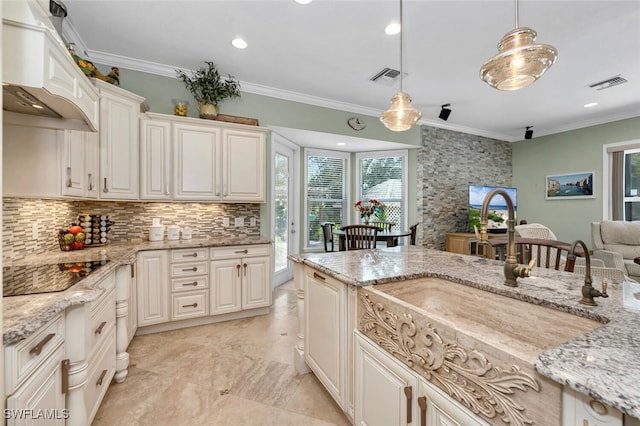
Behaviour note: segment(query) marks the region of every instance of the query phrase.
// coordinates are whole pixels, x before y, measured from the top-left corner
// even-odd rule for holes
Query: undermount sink
[[[372,286],[380,295],[388,295],[403,302],[432,320],[437,321],[460,333],[483,342],[533,364],[537,356],[543,351],[559,345],[587,332],[604,325],[596,321],[546,307],[530,303],[438,278],[421,278],[417,279]]]

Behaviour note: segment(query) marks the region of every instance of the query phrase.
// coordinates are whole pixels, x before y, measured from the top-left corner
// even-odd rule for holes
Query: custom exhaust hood
[[[3,3],[3,82],[3,99],[4,121],[22,125],[62,129],[72,129],[98,131],[99,107],[99,92],[76,64],[53,24],[61,25],[59,18],[66,16],[66,10],[59,0],[48,2],[41,0],[20,0]],[[52,18],[50,11],[59,15]]]

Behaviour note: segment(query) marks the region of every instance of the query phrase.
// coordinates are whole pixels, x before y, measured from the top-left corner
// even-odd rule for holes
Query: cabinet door
[[[360,425],[373,426],[377,425],[381,426],[418,424],[414,409],[414,401],[417,391],[417,377],[378,347],[356,333],[355,344],[355,424]]]
[[[563,416],[562,425],[571,426],[595,425],[602,426],[623,426],[623,417],[621,412],[606,405],[586,395],[579,393],[572,389],[565,386],[563,390],[563,399],[562,403],[563,411]],[[629,419],[625,419],[624,424],[632,424]]]
[[[348,348],[347,325],[347,285],[331,278],[313,271],[308,268],[305,273],[305,360],[311,369],[343,410],[346,404],[346,380],[347,372],[346,368]]]
[[[85,132],[85,196],[89,198],[98,198],[99,194],[99,178],[100,174],[99,169],[99,133]]]
[[[139,148],[138,144],[139,130],[139,117],[140,103],[111,91],[101,90],[100,113],[100,126],[101,198],[106,199],[138,199],[139,193],[138,188]]]
[[[217,175],[219,173],[217,165],[219,154],[219,147],[221,130],[207,126],[199,126],[183,124],[175,124],[173,133],[174,149],[174,179],[175,185],[174,198],[188,200],[208,200],[219,199],[221,190]]]
[[[474,414],[468,409],[458,402],[454,400],[443,391],[420,376],[418,379],[419,383],[418,387],[419,395],[417,399],[418,405],[418,422],[425,416],[427,425],[440,426],[488,426],[489,424]]]
[[[169,304],[168,300],[169,292],[169,276],[168,251],[164,250],[158,250],[156,251],[145,251],[138,254],[136,267],[137,273],[138,326],[144,326],[161,323],[169,321]]]
[[[52,419],[42,419],[35,421],[28,417],[21,419],[12,416],[7,421],[7,426],[20,425],[65,425],[65,419],[69,414],[65,409],[65,396],[62,392],[62,371],[61,364],[64,354],[64,346],[60,346],[40,368],[21,386],[11,395],[6,400],[8,412],[25,413],[26,411],[36,413],[45,411],[51,415]]]
[[[64,130],[63,166],[62,175],[63,177],[62,194],[68,196],[83,197],[85,194],[85,164],[86,156],[85,151],[86,141],[85,132],[72,130]]]
[[[170,183],[170,166],[171,142],[170,123],[157,120],[147,120],[143,119],[140,123],[140,152],[141,156],[140,169],[140,199],[167,200],[171,198]]]
[[[270,306],[272,297],[270,273],[270,257],[261,257],[259,258],[242,258],[242,309],[249,309],[261,307]]]
[[[240,259],[232,259],[228,260],[211,261],[210,298],[210,311],[211,315],[240,311],[242,307],[242,291],[241,287],[242,269]]]
[[[223,186],[222,192],[224,201],[265,202],[265,154],[266,138],[264,132],[232,129],[224,129],[223,133],[222,154],[223,162],[222,166]]]

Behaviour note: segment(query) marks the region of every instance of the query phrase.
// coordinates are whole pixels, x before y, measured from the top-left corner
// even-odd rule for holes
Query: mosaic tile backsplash
[[[260,204],[168,203],[134,202],[51,200],[17,198],[3,198],[3,260],[15,260],[29,255],[58,249],[57,231],[76,221],[79,214],[96,214],[107,215],[114,222],[108,234],[109,242],[126,241],[141,241],[148,240],[148,230],[154,218],[159,218],[164,226],[175,224],[181,227],[188,226],[193,229],[193,238],[208,236],[260,236]],[[223,219],[227,217],[232,226],[236,217],[245,217],[245,227],[223,227]],[[38,239],[33,239],[33,226],[37,227]],[[255,219],[256,226],[249,226],[251,218]]]

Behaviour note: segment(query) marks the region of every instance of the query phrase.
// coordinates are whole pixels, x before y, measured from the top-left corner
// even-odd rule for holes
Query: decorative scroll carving
[[[526,373],[520,371],[517,364],[505,369],[494,365],[480,352],[461,347],[455,343],[444,341],[436,329],[430,324],[418,330],[411,315],[406,313],[400,316],[386,310],[383,304],[371,301],[366,293],[360,299],[365,310],[362,316],[360,325],[363,332],[387,351],[403,361],[430,381],[445,391],[452,397],[463,404],[476,414],[480,414],[488,418],[499,416],[504,423],[516,426],[533,424],[533,421],[525,416],[524,407],[519,406],[511,396],[516,389],[526,392],[528,387],[539,392],[539,386],[535,379]]]

